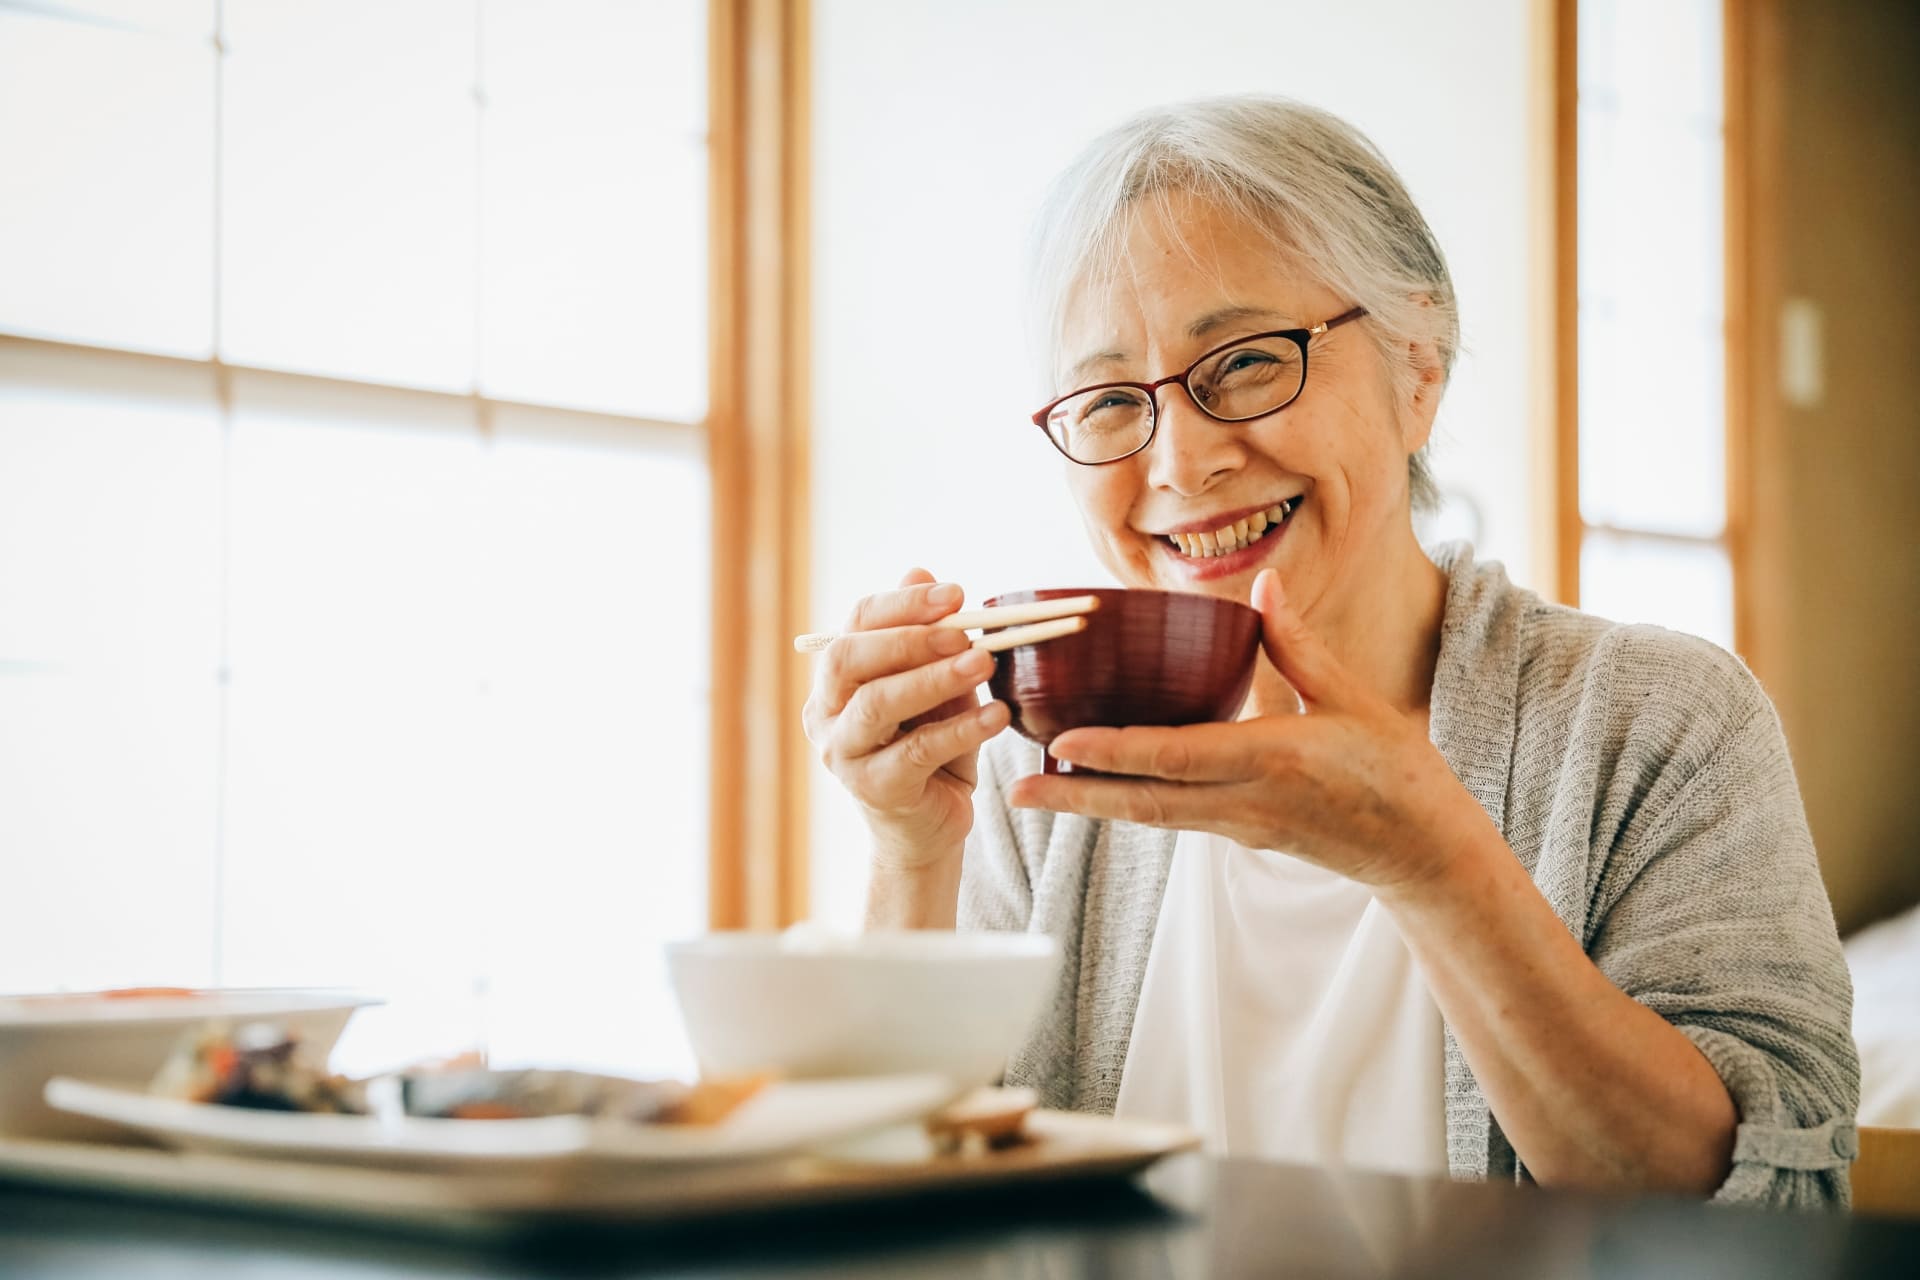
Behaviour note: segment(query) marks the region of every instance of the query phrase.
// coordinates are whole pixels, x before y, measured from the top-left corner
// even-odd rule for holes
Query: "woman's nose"
[[[1153,439],[1147,451],[1149,460],[1148,481],[1155,486],[1188,495],[1201,494],[1244,463],[1244,443],[1234,425],[1220,422],[1199,410],[1184,387],[1174,385],[1162,388],[1158,394],[1158,415]]]

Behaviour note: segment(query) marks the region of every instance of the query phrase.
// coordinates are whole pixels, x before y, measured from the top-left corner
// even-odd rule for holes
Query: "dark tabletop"
[[[1605,1199],[1510,1187],[1321,1172],[1302,1168],[1188,1157],[1168,1162],[1140,1183],[1029,1191],[1019,1196],[950,1198],[686,1225],[667,1232],[557,1226],[484,1247],[349,1227],[214,1213],[0,1186],[0,1277],[224,1278],[512,1276],[993,1277],[1009,1280],[1083,1280],[1218,1276],[1673,1277],[1920,1277],[1920,1224],[1824,1214],[1780,1214],[1659,1199]]]

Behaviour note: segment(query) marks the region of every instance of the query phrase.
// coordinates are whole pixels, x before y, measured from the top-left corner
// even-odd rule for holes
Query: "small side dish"
[[[355,1011],[382,1001],[364,992],[311,988],[255,988],[195,989],[154,984],[110,990],[0,995],[0,1136],[63,1140],[111,1137],[112,1129],[91,1119],[47,1107],[43,1094],[48,1081],[61,1076],[142,1088],[151,1082],[185,1035],[212,1021],[243,1024],[267,1020],[298,1034],[307,1056],[324,1062]]]
[[[1037,1093],[1031,1088],[990,1087],[978,1089],[928,1117],[924,1125],[937,1154],[957,1156],[977,1156],[1022,1145],[1028,1141],[1027,1121],[1038,1105]]]

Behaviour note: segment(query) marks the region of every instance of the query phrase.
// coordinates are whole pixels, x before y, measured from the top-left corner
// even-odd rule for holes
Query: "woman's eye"
[[[1222,368],[1222,373],[1231,374],[1261,364],[1273,363],[1273,357],[1265,352],[1254,350],[1246,350],[1229,354]]]
[[[1283,376],[1281,369],[1297,364],[1298,354],[1290,347],[1250,346],[1223,353],[1211,367],[1211,372],[1202,380],[1214,383],[1220,390],[1263,385]]]
[[[1105,414],[1138,412],[1141,406],[1140,402],[1137,398],[1121,393],[1109,393],[1094,400],[1085,410],[1085,416],[1090,417]]]

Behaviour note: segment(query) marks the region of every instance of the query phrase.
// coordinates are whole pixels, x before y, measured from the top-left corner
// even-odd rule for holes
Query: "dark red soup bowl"
[[[1068,729],[1093,726],[1173,726],[1232,719],[1249,691],[1260,643],[1260,615],[1249,605],[1203,595],[1142,590],[1072,588],[1013,592],[984,601],[985,606],[1013,605],[1083,595],[1097,596],[1100,603],[1084,631],[1002,652],[990,683],[992,694],[1011,708],[1013,728],[1044,748]],[[1046,752],[1042,766],[1048,774],[1068,770]]]

